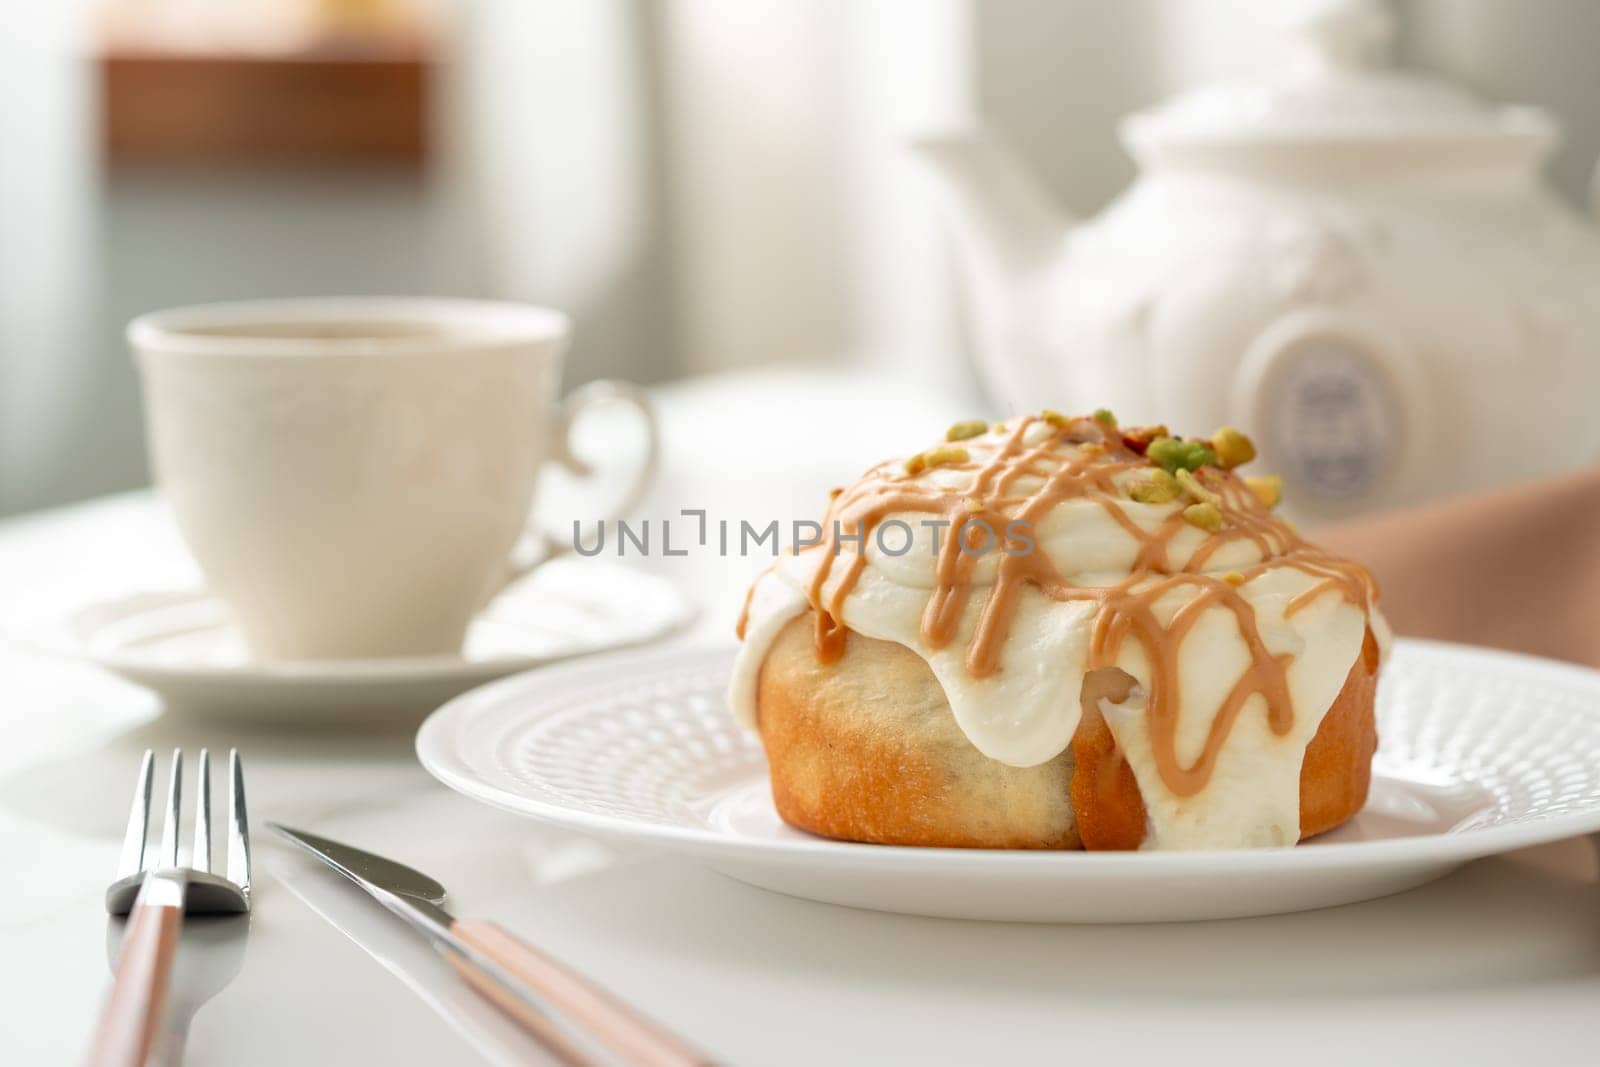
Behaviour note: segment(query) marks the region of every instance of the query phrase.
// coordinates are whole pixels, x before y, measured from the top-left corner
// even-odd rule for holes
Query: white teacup
[[[445,299],[341,298],[214,305],[152,313],[132,321],[127,332],[142,376],[149,447],[156,478],[211,588],[229,608],[253,657],[264,660],[349,659],[457,653],[473,616],[518,570],[509,557],[526,531],[539,529],[531,514],[538,473],[551,460],[584,473],[568,450],[569,427],[592,404],[623,403],[636,409],[647,427],[648,452],[610,513],[619,516],[635,504],[653,469],[657,434],[648,404],[636,388],[616,382],[596,383],[554,403],[570,325],[559,312],[520,305]]]

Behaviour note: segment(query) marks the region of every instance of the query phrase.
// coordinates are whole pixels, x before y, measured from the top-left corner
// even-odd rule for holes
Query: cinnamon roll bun
[[[752,586],[740,624],[741,646],[728,698],[735,713],[763,738],[778,814],[799,829],[842,840],[921,846],[1052,849],[1197,849],[1284,846],[1347,821],[1365,803],[1376,740],[1373,694],[1390,638],[1367,570],[1310,544],[1274,512],[1280,483],[1237,472],[1255,453],[1247,437],[1227,428],[1204,440],[1176,437],[1162,427],[1124,428],[1107,412],[1070,418],[1049,411],[996,424],[957,423],[942,443],[904,460],[882,463],[833,496],[818,541],[781,556]]]

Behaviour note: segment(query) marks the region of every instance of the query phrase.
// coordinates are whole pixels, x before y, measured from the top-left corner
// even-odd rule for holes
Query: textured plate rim
[[[499,679],[454,698],[429,715],[417,732],[415,747],[420,764],[440,782],[471,799],[546,823],[600,837],[711,857],[797,863],[820,861],[861,869],[988,870],[996,874],[1065,874],[1114,877],[1315,870],[1360,865],[1457,863],[1600,830],[1600,802],[1588,810],[1532,817],[1514,823],[1371,841],[1330,842],[1307,847],[1169,852],[1105,852],[939,848],[876,845],[812,838],[765,840],[698,828],[649,823],[530,798],[489,781],[461,758],[450,739],[477,716],[493,711],[536,679],[545,690],[586,679],[636,685],[658,669],[680,672],[694,662],[711,670],[732,660],[732,648],[701,646],[669,649],[628,649]],[[1558,686],[1583,689],[1600,718],[1600,671],[1527,654],[1428,639],[1399,638],[1395,654],[1447,661],[1454,659],[1518,671]]]

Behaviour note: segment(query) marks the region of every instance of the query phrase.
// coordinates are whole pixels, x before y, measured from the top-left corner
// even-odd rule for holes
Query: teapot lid
[[[1418,149],[1448,149],[1440,157],[1465,162],[1474,157],[1542,160],[1557,140],[1559,129],[1547,113],[1534,108],[1485,105],[1463,89],[1439,79],[1395,70],[1388,64],[1394,36],[1394,17],[1382,0],[1325,0],[1291,24],[1295,61],[1284,76],[1267,82],[1214,85],[1179,95],[1156,108],[1124,118],[1120,131],[1125,146],[1141,164],[1169,160],[1176,155],[1281,146],[1295,149],[1403,146],[1414,163]]]

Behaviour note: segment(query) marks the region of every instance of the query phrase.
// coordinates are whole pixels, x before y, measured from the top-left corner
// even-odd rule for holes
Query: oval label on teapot
[[[1378,362],[1353,340],[1335,334],[1315,333],[1298,338],[1277,353],[1266,379],[1263,399],[1273,451],[1296,492],[1327,501],[1351,501],[1374,493],[1392,470],[1398,445],[1399,405],[1394,386]]]

